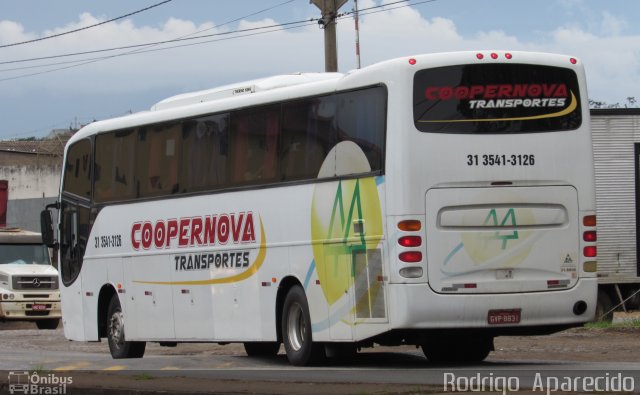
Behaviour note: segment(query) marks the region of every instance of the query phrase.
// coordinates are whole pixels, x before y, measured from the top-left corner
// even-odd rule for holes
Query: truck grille
[[[58,289],[58,278],[55,276],[13,276],[12,286],[14,290],[53,290]]]

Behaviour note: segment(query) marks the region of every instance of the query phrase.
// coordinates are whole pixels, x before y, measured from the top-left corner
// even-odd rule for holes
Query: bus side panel
[[[82,294],[82,274],[69,286],[65,286],[60,278],[61,306],[65,337],[70,340],[81,341],[85,341],[84,322],[84,314]]]
[[[104,282],[108,277],[107,273],[108,261],[104,259],[84,259],[83,266],[81,273],[82,281],[82,293],[79,295],[83,305],[83,310],[85,341],[98,341],[98,300],[100,289]]]
[[[175,329],[173,323],[173,301],[171,287],[161,282],[169,282],[171,278],[169,256],[165,254],[157,256],[139,256],[130,260],[131,275],[128,279],[127,290],[128,296],[135,299],[134,311],[129,312],[128,317],[135,316],[138,323],[139,340],[154,339],[175,339]]]

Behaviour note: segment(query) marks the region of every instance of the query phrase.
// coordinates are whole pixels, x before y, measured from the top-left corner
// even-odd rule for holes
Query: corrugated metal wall
[[[640,141],[640,114],[636,111],[625,114],[621,111],[601,112],[595,111],[592,115],[593,144],[595,161],[598,241],[598,269],[602,283],[638,282],[636,243],[636,178],[634,144]]]

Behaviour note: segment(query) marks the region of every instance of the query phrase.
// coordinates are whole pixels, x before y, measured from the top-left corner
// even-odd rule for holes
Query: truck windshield
[[[0,246],[0,264],[50,264],[48,248],[46,246],[39,244],[15,244],[9,245],[5,244]]]

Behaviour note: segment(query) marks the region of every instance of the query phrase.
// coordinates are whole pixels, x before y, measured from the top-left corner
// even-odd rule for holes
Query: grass
[[[585,324],[585,328],[590,329],[596,329],[619,328],[640,328],[640,319],[635,319],[616,323],[601,321],[597,322],[593,322]]]
[[[141,374],[133,376],[134,379],[137,380],[150,380],[154,379],[154,376],[151,375],[146,373],[141,373]]]

